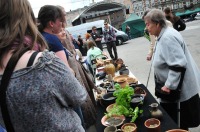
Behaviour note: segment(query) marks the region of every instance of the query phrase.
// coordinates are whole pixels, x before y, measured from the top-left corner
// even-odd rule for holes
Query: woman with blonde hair
[[[96,112],[95,108],[96,102],[92,99],[94,99],[94,97],[93,93],[91,94],[93,88],[96,88],[94,84],[88,75],[83,71],[85,70],[80,67],[83,67],[79,61],[75,59],[77,58],[75,57],[77,54],[76,52],[80,50],[74,51],[73,43],[72,45],[70,40],[68,32],[63,28],[59,34],[56,34],[61,41],[62,43],[66,49],[69,55],[69,57],[68,61],[70,66],[74,71],[76,75],[76,77],[81,84],[87,91],[88,92],[87,97],[84,103],[82,103],[81,108],[80,110],[78,106],[77,105],[76,112],[78,113],[82,120],[82,125],[87,129],[93,125],[95,124],[96,118]],[[70,46],[71,44],[72,46]],[[73,47],[73,50],[72,48]],[[71,52],[72,51],[74,52]]]
[[[36,23],[31,6],[27,0],[1,0],[0,5],[1,12],[0,13],[0,56],[0,98],[1,110],[0,112],[3,117],[3,122],[0,116],[0,124],[5,125],[8,132],[25,132],[38,131],[42,132],[47,131],[58,131],[62,132],[71,131],[85,132],[81,125],[81,121],[77,114],[74,112],[73,107],[81,104],[86,98],[86,91],[85,91],[66,65],[52,52],[48,52],[46,49],[47,45],[38,30],[37,31]]]
[[[102,54],[101,48],[100,50],[98,47],[97,48],[94,42],[93,41],[89,41],[88,44],[88,48],[89,50],[87,52],[87,61],[89,65],[92,65],[91,58],[94,57],[95,58],[97,56]]]

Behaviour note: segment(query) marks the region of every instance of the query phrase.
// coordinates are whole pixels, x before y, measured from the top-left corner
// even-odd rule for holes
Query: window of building
[[[183,3],[179,3],[179,8],[183,8]]]
[[[188,0],[186,3],[186,6],[189,6],[190,4],[190,2]]]

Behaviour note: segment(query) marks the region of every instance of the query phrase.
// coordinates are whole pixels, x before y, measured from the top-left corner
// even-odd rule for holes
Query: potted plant
[[[137,119],[138,115],[142,113],[143,111],[144,110],[140,110],[139,107],[131,108],[131,105],[130,105],[132,97],[134,94],[134,89],[131,87],[127,85],[126,87],[122,88],[120,86],[117,82],[115,85],[115,89],[116,89],[113,94],[116,98],[115,103],[110,111],[105,114],[110,117],[110,116],[115,115],[123,115],[127,117],[132,117],[131,122],[133,122]]]

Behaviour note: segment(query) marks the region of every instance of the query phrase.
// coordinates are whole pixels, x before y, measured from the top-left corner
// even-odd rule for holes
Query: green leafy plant
[[[119,84],[117,82],[115,85],[115,89],[116,89],[113,94],[116,98],[116,103],[117,105],[121,105],[129,109],[130,107],[131,98],[134,94],[134,90],[131,86],[130,88],[127,84],[125,88],[121,88]]]
[[[105,114],[109,117],[111,117],[113,115],[123,115],[127,117],[132,117],[131,122],[135,122],[135,121],[138,117],[143,111],[144,110],[140,110],[139,107],[135,107],[135,109],[131,108],[130,106],[131,98],[134,94],[134,89],[132,87],[126,86],[125,88],[121,88],[121,87],[117,82],[115,85],[115,89],[116,89],[114,93],[113,94],[115,97],[116,95],[116,102],[112,109],[107,113]],[[140,104],[142,103],[144,102],[140,102]]]

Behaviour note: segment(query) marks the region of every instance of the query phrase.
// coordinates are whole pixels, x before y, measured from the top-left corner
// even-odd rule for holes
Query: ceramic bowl
[[[134,90],[134,94],[136,95],[140,94],[138,95],[143,95],[145,97],[147,93],[146,92],[143,88],[139,87],[135,87]]]
[[[120,75],[129,75],[129,70],[127,69],[120,69],[119,72]]]
[[[116,103],[112,104],[111,103],[108,107],[107,105],[106,111],[108,112],[112,109],[115,104]]]
[[[106,115],[102,117],[101,121],[102,125],[107,126],[117,126],[115,127],[122,125],[125,119],[125,116],[121,115],[114,115],[110,117],[109,117]]]
[[[111,86],[109,86],[105,88],[108,90],[106,91],[110,92],[114,92],[116,89]]]
[[[129,84],[132,83],[138,84],[138,80],[135,78],[131,77],[127,77],[127,81]]]
[[[102,96],[102,98],[101,103],[106,107],[111,104],[115,103],[115,101],[116,97],[114,95],[113,97],[113,92],[109,92],[105,94]]]
[[[118,82],[118,80],[125,79],[126,79],[130,76],[126,75],[121,75],[117,76],[113,78],[114,82]]]
[[[129,85],[126,78],[121,78],[117,80],[117,82],[121,87],[122,88],[126,87],[126,85]]]
[[[104,72],[104,70],[105,72],[104,67],[98,67],[97,70],[98,72],[102,72],[100,71]]]
[[[167,132],[189,132],[189,131],[181,129],[174,129],[166,131]]]
[[[121,128],[122,132],[137,132],[137,127],[135,123],[125,123]]]
[[[104,132],[116,132],[117,130],[118,129],[114,126],[107,126],[104,130]]]
[[[147,119],[144,124],[148,132],[161,132],[161,128],[160,125],[161,123],[159,122],[161,121],[155,118],[149,118],[151,119]]]
[[[144,96],[142,95],[136,95],[132,96],[132,98],[130,104],[132,108],[134,108],[141,105],[139,104],[144,101]]]

